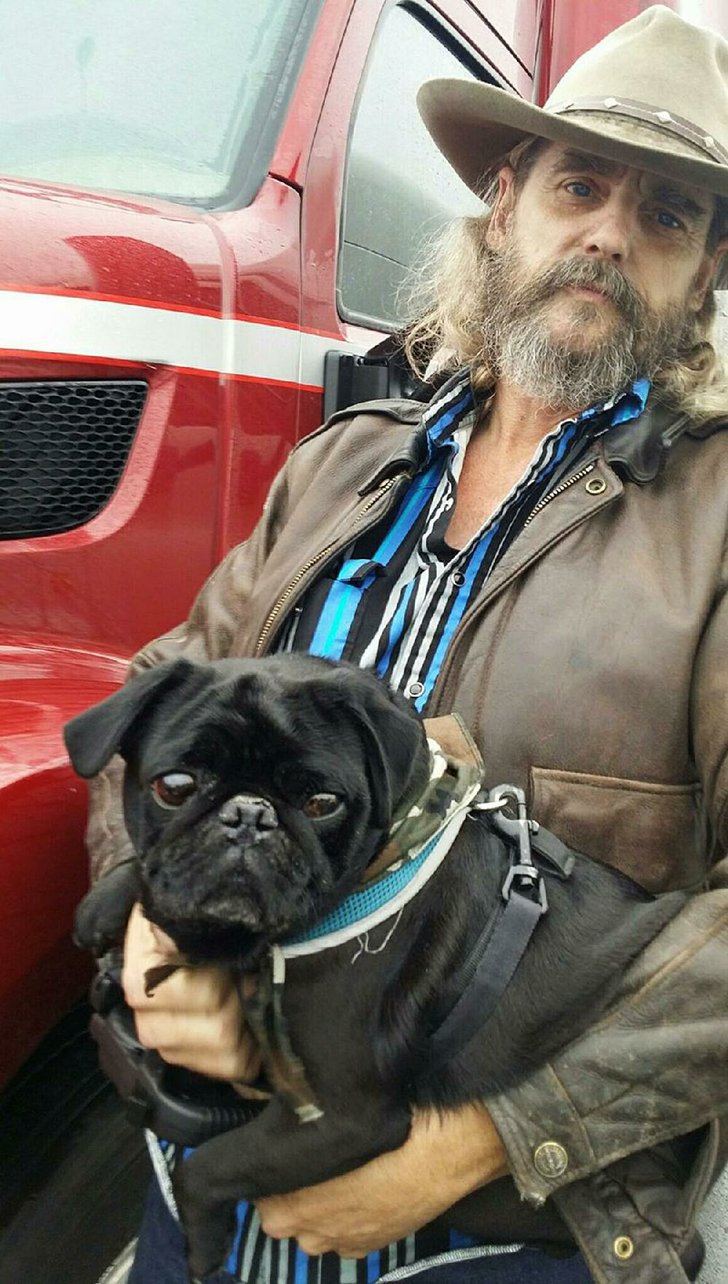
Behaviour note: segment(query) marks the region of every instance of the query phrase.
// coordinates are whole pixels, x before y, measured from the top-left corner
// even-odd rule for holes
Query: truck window
[[[132,192],[217,207],[236,197],[238,206],[250,202],[264,176],[278,125],[322,0],[217,0],[210,5],[190,0],[33,0],[31,17],[27,5],[3,5],[3,38],[0,50],[0,173],[112,191]]]
[[[442,29],[419,19],[418,10],[397,6],[390,9],[381,23],[366,70],[349,142],[341,230],[337,297],[339,313],[346,319],[378,329],[395,330],[406,320],[406,302],[400,289],[412,264],[418,260],[428,239],[454,216],[479,212],[481,203],[453,172],[433,144],[420,119],[415,102],[417,89],[425,80],[437,77],[487,78],[464,53],[459,57]]]

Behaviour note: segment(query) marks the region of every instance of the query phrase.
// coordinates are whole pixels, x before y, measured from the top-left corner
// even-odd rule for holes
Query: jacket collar
[[[404,427],[410,429],[403,436],[392,453],[388,456],[376,471],[362,486],[358,492],[360,496],[365,496],[380,487],[384,481],[403,475],[412,477],[425,463],[427,456],[427,437],[421,423],[426,403],[407,401],[373,403],[365,408],[395,420]]]
[[[677,439],[686,432],[695,437],[707,435],[707,430],[698,429],[688,415],[670,408],[653,395],[639,419],[613,426],[602,438],[605,461],[628,480],[641,484],[653,481],[661,469],[668,451]],[[427,454],[426,434],[422,431],[421,422],[426,405],[420,402],[399,400],[369,403],[356,411],[383,414],[409,429],[373,475],[360,489],[359,495],[367,495],[387,480],[402,475],[412,476],[425,462]],[[710,425],[712,431],[719,425]]]
[[[660,471],[669,450],[678,437],[691,427],[690,417],[666,406],[653,396],[639,419],[614,426],[603,438],[604,458],[616,471],[625,475],[627,479],[642,484],[652,481]]]

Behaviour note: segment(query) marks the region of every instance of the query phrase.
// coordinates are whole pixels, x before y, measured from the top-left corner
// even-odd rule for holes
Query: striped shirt
[[[469,605],[477,598],[495,565],[517,537],[536,505],[552,488],[557,471],[570,470],[597,435],[643,414],[650,384],[640,379],[612,398],[560,423],[542,439],[522,477],[475,536],[459,551],[447,546],[446,535],[465,451],[480,411],[467,373],[460,372],[443,387],[424,412],[420,429],[424,442],[423,463],[395,512],[353,542],[332,569],[309,589],[277,639],[276,651],[296,650],[356,663],[374,671],[410,698],[418,710],[425,710],[448,646]],[[513,1251],[521,1246],[492,1246],[448,1228],[429,1226],[358,1261],[330,1254],[309,1258],[293,1240],[276,1241],[263,1234],[255,1206],[242,1202],[238,1207],[236,1238],[224,1269],[247,1284],[371,1284],[391,1272],[445,1253],[464,1258]],[[176,1160],[177,1147],[151,1140],[152,1156],[163,1187],[169,1192],[168,1172]]]

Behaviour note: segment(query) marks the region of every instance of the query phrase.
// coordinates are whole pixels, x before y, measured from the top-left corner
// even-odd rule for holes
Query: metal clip
[[[530,835],[538,830],[538,824],[528,818],[524,791],[518,787],[510,785],[501,785],[490,791],[489,799],[493,804],[492,825],[507,838],[518,841],[519,860],[510,867],[502,888],[502,896],[509,901],[514,881],[518,890],[530,895],[535,894],[543,912],[548,908],[544,882],[533,860]],[[515,816],[509,815],[505,809],[510,805],[517,811]]]
[[[489,798],[493,805],[493,824],[505,836],[512,839],[517,838],[521,864],[533,865],[531,846],[531,833],[536,831],[537,825],[527,817],[525,793],[519,787],[508,785],[501,785],[490,791]],[[516,812],[516,816],[508,815],[506,809],[511,804]]]
[[[469,812],[484,813],[490,814],[498,811],[502,811],[507,804],[507,800],[496,799],[492,800],[489,793],[485,798],[481,795],[470,805]]]

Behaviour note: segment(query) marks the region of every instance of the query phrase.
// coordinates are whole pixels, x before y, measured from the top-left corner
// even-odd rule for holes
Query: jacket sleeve
[[[249,598],[257,576],[284,520],[288,497],[288,466],[284,466],[272,486],[259,522],[247,541],[233,549],[205,583],[186,622],[143,648],[131,661],[128,677],[165,661],[183,656],[198,661],[225,657],[228,653],[239,625],[244,618]],[[102,772],[89,783],[89,806],[86,838],[92,883],[133,853],[124,823],[121,790],[124,766],[122,759],[116,755]]]
[[[713,866],[708,888],[693,897],[626,971],[616,1000],[600,1020],[544,1066],[487,1102],[508,1153],[511,1169],[523,1197],[538,1205],[559,1188],[605,1168],[616,1160],[696,1129],[712,1118],[728,1114],[728,764],[728,572],[724,561],[724,581],[703,636],[693,673],[692,728],[694,754],[704,793],[707,849]]]

